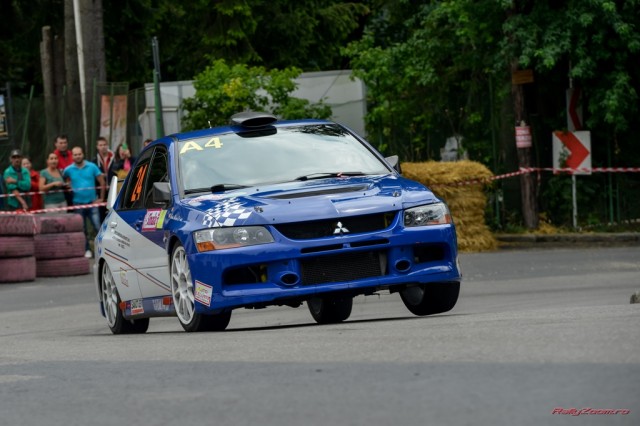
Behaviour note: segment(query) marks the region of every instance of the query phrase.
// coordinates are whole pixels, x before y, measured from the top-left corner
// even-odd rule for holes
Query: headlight
[[[273,237],[265,227],[259,226],[250,226],[246,227],[211,228],[194,232],[194,238],[198,251],[201,252],[262,244],[274,242]]]
[[[405,227],[412,227],[433,225],[448,224],[452,223],[451,215],[447,207],[444,203],[436,203],[433,204],[415,207],[405,210],[404,215],[404,223]]]

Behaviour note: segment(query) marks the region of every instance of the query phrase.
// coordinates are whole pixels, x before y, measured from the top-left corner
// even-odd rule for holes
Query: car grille
[[[290,239],[301,240],[328,237],[340,233],[339,229],[341,228],[344,235],[373,232],[387,228],[392,222],[397,212],[388,212],[375,214],[330,219],[314,221],[303,222],[275,225],[275,228],[286,237]],[[339,221],[342,226],[337,226]]]
[[[303,285],[309,285],[336,282],[344,282],[373,277],[382,276],[386,271],[386,254],[381,251],[370,251],[366,252],[353,252],[336,255],[322,256],[300,260],[302,277],[301,281]]]

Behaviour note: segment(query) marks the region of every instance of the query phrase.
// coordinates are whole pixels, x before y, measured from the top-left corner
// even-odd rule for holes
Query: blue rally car
[[[145,333],[151,317],[176,316],[185,331],[217,331],[226,329],[233,309],[284,305],[298,308],[305,302],[314,320],[321,324],[342,322],[350,316],[354,296],[375,294],[381,291],[397,292],[408,309],[417,316],[448,312],[457,302],[461,278],[454,225],[447,206],[424,186],[400,176],[397,156],[385,159],[371,145],[341,125],[321,120],[280,121],[266,113],[247,112],[234,115],[229,126],[166,136],[145,147],[119,191],[114,179],[108,198],[109,212],[95,240],[96,258],[94,274],[102,312],[113,334]]]

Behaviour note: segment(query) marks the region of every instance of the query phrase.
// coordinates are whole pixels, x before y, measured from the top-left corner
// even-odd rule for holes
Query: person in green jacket
[[[23,156],[20,150],[14,149],[10,155],[10,159],[11,165],[4,171],[3,176],[7,190],[7,194],[13,195],[7,199],[7,206],[8,210],[22,210],[27,211],[29,208],[29,197],[21,194],[21,192],[28,192],[31,187],[31,183],[29,171],[21,165]]]

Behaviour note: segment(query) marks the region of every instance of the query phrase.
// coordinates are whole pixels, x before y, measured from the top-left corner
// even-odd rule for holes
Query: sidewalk
[[[538,248],[551,247],[557,247],[577,245],[608,246],[619,245],[617,246],[640,245],[640,233],[636,232],[625,232],[623,233],[571,233],[549,234],[494,234],[497,240],[501,249],[532,247]]]

